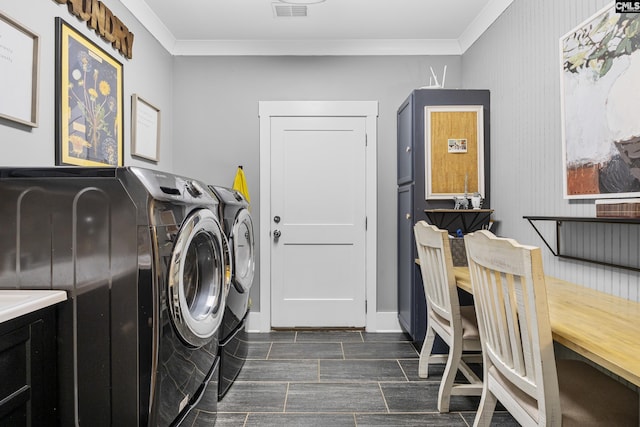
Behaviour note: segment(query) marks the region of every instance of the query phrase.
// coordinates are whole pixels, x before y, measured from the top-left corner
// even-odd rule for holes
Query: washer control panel
[[[134,167],[130,167],[131,170],[145,187],[154,199],[178,202],[196,202],[199,204],[216,204],[220,203],[214,193],[205,185],[196,180],[175,175],[159,171]]]

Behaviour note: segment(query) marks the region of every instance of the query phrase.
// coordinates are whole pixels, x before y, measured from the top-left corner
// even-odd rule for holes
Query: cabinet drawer
[[[57,398],[56,385],[55,322],[54,310],[50,308],[25,315],[0,324],[0,395],[0,426],[43,426],[56,425],[55,407]]]
[[[25,326],[4,334],[0,336],[0,369],[3,381],[0,382],[0,421],[15,412],[21,412],[26,411],[25,407],[31,396],[31,389],[28,372],[30,330],[30,326]]]

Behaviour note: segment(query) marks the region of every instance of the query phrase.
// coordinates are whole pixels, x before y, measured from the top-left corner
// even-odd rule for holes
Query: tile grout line
[[[284,402],[283,411],[281,412],[286,413],[287,413],[286,410],[288,398],[290,382],[287,382],[287,386],[285,394],[285,398]]]
[[[269,350],[267,352],[267,356],[266,354],[265,360],[270,360],[269,357],[272,349],[273,343],[272,341],[269,345]]]
[[[392,412],[390,412],[388,404],[385,396],[381,386],[381,382],[378,382],[379,389],[385,405],[387,413],[389,414]]]
[[[405,377],[405,380],[406,378],[407,382],[411,382],[410,381],[406,373],[406,372],[402,366],[401,362],[400,364],[400,359],[396,359],[396,361],[400,369]]]
[[[464,417],[463,417],[461,412],[458,413],[458,414],[467,427],[470,427],[469,424]]]

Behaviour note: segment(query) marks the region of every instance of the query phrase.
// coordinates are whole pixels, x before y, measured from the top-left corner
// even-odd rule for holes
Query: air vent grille
[[[278,3],[273,3],[274,16],[277,18],[280,17],[307,17],[307,5],[293,5]]]

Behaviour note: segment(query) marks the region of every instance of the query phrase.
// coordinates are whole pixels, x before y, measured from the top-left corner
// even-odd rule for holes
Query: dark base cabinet
[[[398,238],[398,317],[400,325],[411,337],[415,347],[420,350],[426,334],[427,321],[426,316],[426,303],[420,270],[416,263],[417,253],[413,231],[414,224],[422,219],[431,222],[424,210],[451,209],[455,206],[453,200],[425,200],[426,173],[425,148],[425,106],[462,106],[466,105],[481,106],[483,111],[485,192],[483,208],[490,209],[490,163],[490,148],[489,109],[490,95],[488,90],[445,89],[425,90],[414,90],[398,109],[397,116]],[[452,221],[446,228],[454,235],[457,228],[465,228],[466,232],[474,231]],[[446,352],[447,348],[444,342],[437,340],[434,344],[434,352]],[[461,299],[461,304],[467,304],[472,299],[467,295]],[[477,229],[487,221],[477,221]],[[432,175],[440,171],[430,171]]]
[[[54,426],[58,424],[56,410],[57,393],[56,378],[55,308],[48,308],[0,324],[0,426]]]

